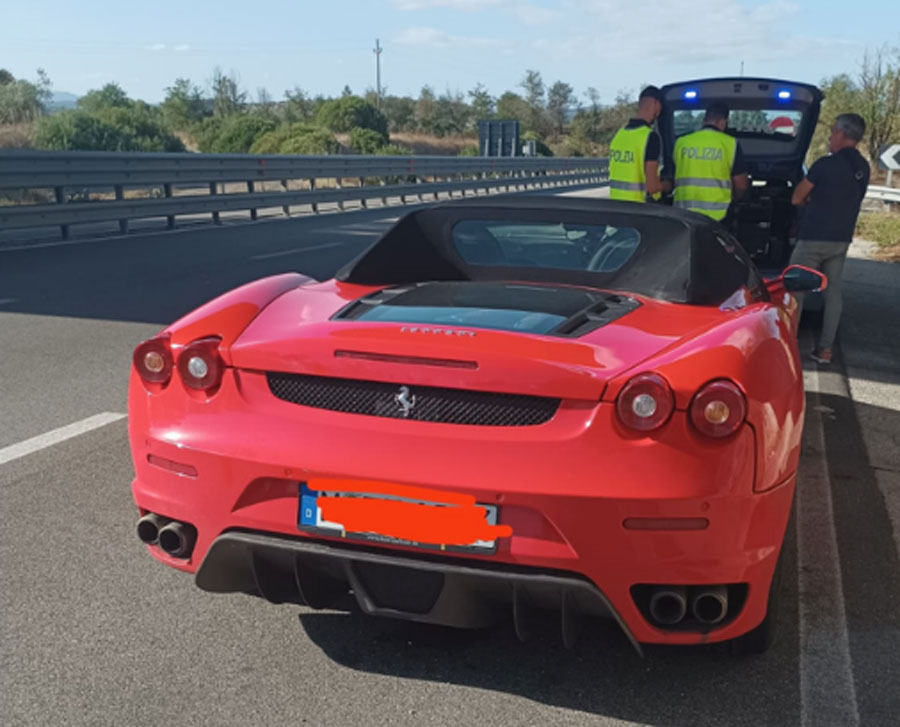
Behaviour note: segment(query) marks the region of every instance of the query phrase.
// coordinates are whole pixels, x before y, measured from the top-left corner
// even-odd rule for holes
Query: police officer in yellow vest
[[[610,177],[610,199],[637,202],[659,200],[662,191],[670,191],[669,179],[661,182],[659,173],[661,152],[660,134],[651,127],[659,115],[662,107],[662,92],[654,86],[649,86],[640,93],[637,117],[630,120],[626,126],[618,130],[610,145],[609,173]]]
[[[724,102],[714,102],[708,107],[705,114],[703,127],[697,131],[678,138],[675,144],[673,158],[675,169],[674,206],[706,215],[718,221],[725,220],[732,201],[741,197],[749,187],[748,169],[737,140],[725,132],[730,109]]]

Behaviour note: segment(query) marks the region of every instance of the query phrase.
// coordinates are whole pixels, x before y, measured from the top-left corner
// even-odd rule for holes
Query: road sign
[[[879,161],[884,169],[891,170],[900,170],[900,144],[884,145],[879,151]]]

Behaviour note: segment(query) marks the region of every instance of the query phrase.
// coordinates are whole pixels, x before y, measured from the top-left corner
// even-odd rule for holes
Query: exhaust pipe
[[[680,622],[685,616],[687,612],[687,601],[686,588],[681,585],[656,589],[650,598],[649,610],[654,620],[663,625],[674,625]]]
[[[159,547],[170,556],[180,558],[189,557],[196,539],[196,528],[189,524],[172,521],[159,530],[158,541]]]
[[[728,608],[728,594],[725,586],[715,586],[696,591],[692,598],[691,609],[694,616],[701,623],[711,625],[718,623],[725,618]]]
[[[153,513],[148,513],[139,519],[137,526],[137,533],[140,540],[147,545],[153,545],[157,543],[160,530],[169,523],[169,519]]]

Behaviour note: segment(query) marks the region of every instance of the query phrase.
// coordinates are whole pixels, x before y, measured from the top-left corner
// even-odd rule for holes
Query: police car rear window
[[[796,137],[804,115],[802,111],[779,109],[747,110],[733,109],[729,115],[728,132],[737,135],[762,135],[766,137],[792,139]],[[684,109],[673,112],[673,126],[676,137],[698,130],[703,127],[704,109]]]

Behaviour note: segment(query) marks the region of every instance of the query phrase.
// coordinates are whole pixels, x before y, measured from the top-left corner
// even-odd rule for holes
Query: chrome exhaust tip
[[[679,623],[686,616],[688,603],[685,586],[674,586],[672,587],[658,588],[652,594],[649,605],[650,614],[657,623],[669,626]]]
[[[694,617],[700,622],[707,625],[713,625],[722,621],[728,613],[728,595],[726,586],[715,586],[696,591],[692,597],[691,610]]]
[[[171,521],[160,530],[158,537],[158,545],[164,552],[173,557],[184,558],[190,555],[196,539],[196,529],[192,525],[175,521]]]
[[[157,543],[160,530],[169,523],[168,519],[154,513],[148,513],[139,519],[137,526],[137,534],[142,543],[149,545],[153,545]]]

